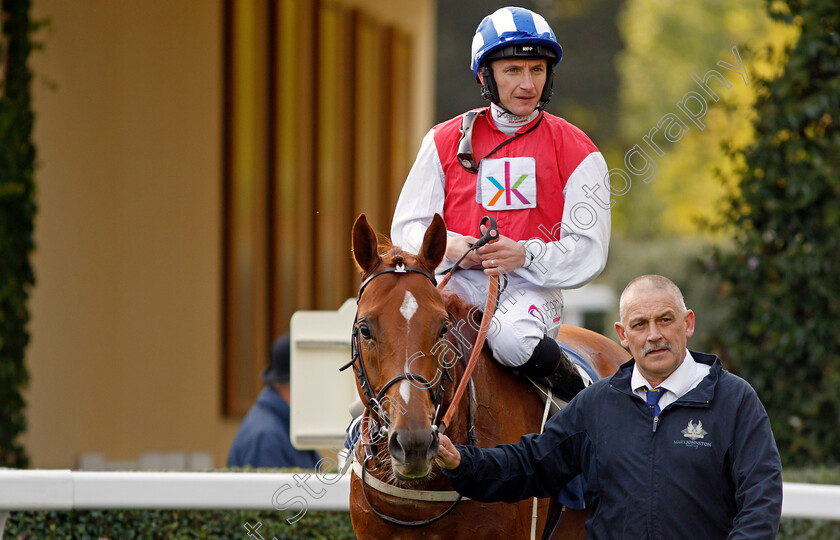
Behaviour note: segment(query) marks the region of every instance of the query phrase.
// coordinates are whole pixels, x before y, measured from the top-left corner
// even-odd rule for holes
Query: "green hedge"
[[[28,383],[28,374],[24,361],[25,350],[29,342],[27,326],[29,319],[27,303],[30,289],[34,283],[34,275],[29,257],[34,247],[33,238],[35,207],[34,167],[36,154],[32,139],[34,120],[31,104],[30,88],[31,76],[27,63],[33,45],[29,36],[37,27],[29,19],[30,2],[26,0],[2,0],[2,39],[0,43],[0,57],[3,71],[0,77],[0,465],[17,468],[27,468],[28,458],[18,439],[25,429],[24,401],[20,391]]]
[[[348,512],[310,512],[291,525],[285,520],[293,517],[294,512],[262,511],[216,511],[94,510],[84,511],[12,512],[8,519],[4,539],[62,539],[85,540],[111,539],[115,540],[132,539],[154,540],[171,539],[249,539],[246,523],[252,527],[263,524],[255,531],[266,540],[276,539],[280,540],[304,538],[309,539],[338,540],[355,538]],[[250,538],[259,539],[255,532]]]

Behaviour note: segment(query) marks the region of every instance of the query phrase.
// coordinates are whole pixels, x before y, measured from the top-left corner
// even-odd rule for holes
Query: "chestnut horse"
[[[465,362],[476,337],[481,312],[452,296],[438,292],[433,272],[443,259],[447,235],[442,217],[436,215],[426,233],[419,253],[415,255],[395,247],[378,245],[376,234],[362,214],[353,227],[353,254],[364,278],[359,291],[357,315],[353,330],[353,358],[351,362],[357,376],[357,389],[366,406],[351,484],[350,511],[355,534],[361,539],[406,538],[436,539],[441,538],[530,538],[532,525],[533,499],[513,504],[460,500],[434,462],[438,444],[437,424],[452,404],[451,402],[465,370]],[[517,441],[521,435],[540,431],[543,405],[532,385],[492,359],[486,344],[471,379],[472,387],[464,393],[446,433],[457,444],[474,444],[483,448]],[[612,374],[630,355],[614,341],[587,330],[563,325],[558,337],[586,357],[601,378]],[[554,538],[584,538],[585,510],[565,513]],[[541,498],[538,503],[537,535],[541,535],[549,512],[550,500]]]

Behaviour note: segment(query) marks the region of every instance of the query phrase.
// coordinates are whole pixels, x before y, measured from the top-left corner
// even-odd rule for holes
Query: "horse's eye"
[[[451,325],[451,324],[447,319],[442,325],[439,334],[439,339],[442,339],[449,330]]]
[[[372,335],[372,333],[370,329],[366,323],[361,321],[358,325],[359,331],[361,335],[364,339],[371,339]]]

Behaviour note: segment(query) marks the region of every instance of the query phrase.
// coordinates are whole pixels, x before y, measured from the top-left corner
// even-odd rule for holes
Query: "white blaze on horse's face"
[[[411,389],[411,385],[410,381],[406,379],[401,382],[399,390],[400,395],[405,405],[408,405],[410,396]]]
[[[400,312],[407,322],[406,329],[406,335],[408,335],[410,328],[410,322],[418,308],[418,303],[413,295],[410,291],[406,290],[403,302],[400,308]],[[409,393],[409,388],[407,388],[403,385],[401,385],[400,392],[407,404],[408,400],[407,397]],[[408,372],[409,364],[408,340],[406,340],[406,364],[405,368]]]
[[[404,299],[402,304],[400,308],[400,312],[409,324],[411,319],[417,310],[418,308],[418,304],[414,296],[410,291],[406,290]]]

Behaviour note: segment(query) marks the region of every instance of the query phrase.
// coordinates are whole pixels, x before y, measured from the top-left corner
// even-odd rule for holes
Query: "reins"
[[[446,427],[450,422],[468,385],[482,350],[491,321],[496,309],[501,292],[498,275],[490,275],[489,280],[489,289],[477,337],[463,376],[460,381],[455,394],[446,413],[437,428],[439,434],[445,433]],[[489,216],[483,216],[479,226],[487,224],[485,233],[453,266],[438,286],[438,290],[442,291],[455,271],[461,269],[459,265],[469,252],[477,249],[485,244],[497,241],[499,236],[496,220]]]
[[[469,360],[462,378],[461,379],[447,411],[440,423],[437,429],[439,434],[444,434],[447,426],[450,422],[466,389],[481,353],[486,337],[488,329],[497,305],[499,293],[499,280],[497,275],[491,275],[489,279],[489,289],[479,331]]]

